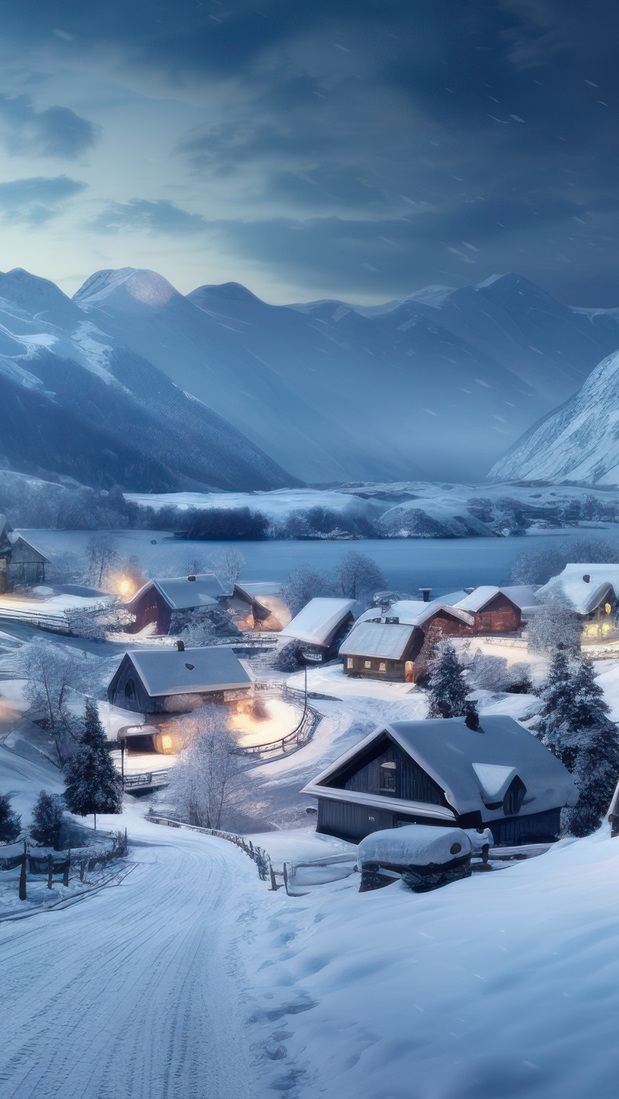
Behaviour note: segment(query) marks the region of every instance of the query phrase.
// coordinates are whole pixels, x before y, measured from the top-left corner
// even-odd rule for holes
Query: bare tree
[[[90,585],[95,588],[101,588],[104,576],[117,561],[118,555],[113,540],[107,535],[102,534],[94,537],[90,540],[86,548],[87,566],[87,578]]]
[[[300,566],[289,575],[282,589],[282,598],[289,608],[293,618],[314,597],[332,597],[338,594],[333,580],[329,575],[317,572],[306,566]]]
[[[354,551],[349,551],[334,569],[334,583],[342,596],[352,599],[360,599],[366,597],[386,587],[386,580],[385,575],[373,559],[368,556]]]
[[[226,593],[232,593],[234,586],[237,582],[246,560],[239,550],[232,546],[214,552],[208,557],[209,567],[216,574]]]
[[[28,647],[23,660],[23,667],[27,680],[24,693],[34,711],[41,713],[52,742],[56,762],[63,767],[75,752],[81,731],[80,718],[75,716],[70,707],[71,692],[85,689],[88,677],[85,655],[78,651],[44,641],[35,641]]]
[[[188,739],[171,774],[170,795],[176,810],[185,821],[198,826],[217,829],[230,823],[230,814],[240,795],[243,787],[238,756],[235,752],[235,741],[226,724],[227,714],[224,707],[209,705],[178,723],[179,729]]]

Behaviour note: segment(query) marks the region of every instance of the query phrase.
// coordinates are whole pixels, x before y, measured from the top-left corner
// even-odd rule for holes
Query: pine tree
[[[571,719],[572,711],[573,678],[568,653],[562,647],[555,651],[551,662],[547,679],[540,694],[542,704],[536,731],[537,738],[571,770],[571,766],[561,748],[561,729],[563,725],[568,725]]]
[[[602,690],[596,681],[592,661],[582,657],[573,679],[572,700],[572,712],[569,725],[562,729],[567,758],[574,763],[569,768],[573,773],[579,793],[579,800],[576,807],[567,811],[566,815],[569,831],[576,836],[588,835],[599,827],[610,803],[619,775],[619,736],[613,722],[608,719],[609,708],[604,700]]]
[[[63,809],[59,798],[47,792],[42,789],[33,810],[32,823],[29,831],[31,839],[38,844],[56,849],[59,847],[63,815]]]
[[[429,681],[429,718],[448,718],[466,715],[467,710],[467,699],[468,687],[464,677],[464,668],[459,662],[455,648],[451,642],[443,641],[437,647],[435,660],[432,666]]]
[[[65,801],[70,811],[82,816],[94,813],[94,826],[96,831],[96,813],[119,813],[122,809],[122,780],[115,768],[110,756],[104,731],[99,718],[96,703],[87,698],[85,710],[84,730],[77,753],[68,765],[65,782]]]
[[[0,843],[11,843],[18,839],[21,832],[21,818],[11,808],[9,795],[0,795]]]

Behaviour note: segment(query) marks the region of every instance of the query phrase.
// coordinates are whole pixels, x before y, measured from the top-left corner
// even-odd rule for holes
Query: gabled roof
[[[615,598],[619,596],[619,564],[579,563],[566,564],[562,572],[549,580],[536,594],[543,599],[561,598],[579,614],[584,615],[591,613],[610,595]],[[585,576],[589,577],[588,581],[583,580]]]
[[[348,599],[318,597],[310,600],[308,604],[301,610],[281,632],[281,636],[287,636],[306,643],[327,648],[340,627],[350,614],[355,615],[355,611],[360,608],[356,600]]]
[[[149,650],[134,650],[125,654],[134,666],[149,696],[154,697],[224,690],[248,686],[253,681],[231,648],[227,646],[208,646],[204,647],[187,648],[180,652],[177,648],[161,648]]]
[[[155,588],[172,610],[193,609],[205,606],[211,606],[218,603],[218,598],[224,594],[224,590],[217,576],[212,572],[198,574],[192,580],[188,576],[180,577],[149,580],[127,603],[127,607],[131,610],[149,590]]]
[[[340,656],[358,656],[373,657],[395,660],[402,659],[417,629],[414,625],[364,621],[355,625],[340,647],[339,652]],[[421,649],[424,638],[419,630],[419,642],[415,654]]]
[[[24,534],[16,530],[8,532],[8,536],[11,543],[14,546],[21,542],[38,553],[45,562],[49,564],[51,563],[50,559],[37,544]]]
[[[439,600],[433,602],[410,600],[402,600],[394,603],[384,612],[379,608],[369,608],[360,615],[356,622],[369,621],[376,622],[389,618],[398,618],[400,623],[411,626],[421,626],[439,612],[446,613],[470,626],[474,626],[474,618],[470,613]]]
[[[535,813],[576,803],[577,795],[574,780],[564,766],[522,725],[507,715],[480,715],[480,731],[470,730],[462,718],[402,721],[380,726],[326,769],[301,792],[338,799],[343,791],[328,785],[341,769],[375,741],[386,734],[432,778],[444,792],[447,802],[458,815],[481,811],[484,821],[503,817],[503,808],[488,809],[488,803],[500,801],[514,777],[518,775],[526,787],[523,811]],[[391,799],[391,805],[404,805],[399,799]],[[354,800],[354,792],[349,790],[350,800]]]

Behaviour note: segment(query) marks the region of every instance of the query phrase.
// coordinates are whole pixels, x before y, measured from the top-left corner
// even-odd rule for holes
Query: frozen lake
[[[246,582],[283,581],[297,566],[308,565],[318,571],[329,571],[346,553],[353,551],[371,556],[385,573],[389,587],[413,592],[420,586],[432,588],[433,597],[464,587],[504,583],[508,578],[511,564],[522,552],[585,538],[619,541],[619,527],[604,529],[573,529],[512,538],[427,539],[398,539],[343,541],[289,541],[219,542],[181,541],[162,531],[67,531],[31,530],[22,532],[49,557],[70,553],[83,558],[89,539],[108,533],[121,559],[133,556],[147,575],[184,575],[190,566],[207,567],[209,556],[233,546],[245,559],[240,578]]]

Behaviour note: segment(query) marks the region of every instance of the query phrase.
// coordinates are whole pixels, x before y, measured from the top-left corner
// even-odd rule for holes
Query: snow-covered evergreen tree
[[[115,768],[108,750],[106,736],[100,721],[96,704],[92,699],[86,699],[84,728],[78,750],[67,767],[65,783],[65,801],[70,811],[82,816],[93,813],[95,830],[97,813],[119,813],[122,808],[122,780]]]
[[[450,641],[442,641],[437,645],[435,658],[430,673],[428,693],[429,703],[429,718],[448,718],[466,715],[467,710],[467,700],[468,688],[464,675],[464,669],[458,658],[455,648]]]
[[[568,652],[562,648],[555,651],[550,666],[548,676],[540,692],[541,706],[539,719],[535,731],[539,739],[571,770],[571,767],[564,756],[561,739],[561,730],[564,724],[569,723],[572,711],[572,674]]]
[[[609,708],[604,699],[602,690],[595,679],[593,663],[584,657],[579,662],[572,684],[572,712],[568,727],[563,726],[563,737],[567,758],[573,761],[571,768],[579,791],[579,801],[575,807],[566,811],[566,818],[569,831],[576,836],[588,835],[599,827],[608,808],[619,776],[619,737],[615,724],[608,719]]]
[[[12,810],[9,796],[0,794],[0,843],[12,843],[19,837],[21,830],[21,818]]]
[[[63,808],[59,798],[42,789],[33,810],[32,822],[29,832],[31,839],[38,844],[56,849],[59,847],[63,815]]]

